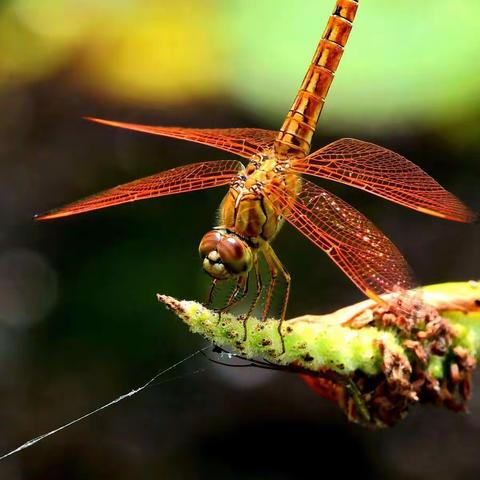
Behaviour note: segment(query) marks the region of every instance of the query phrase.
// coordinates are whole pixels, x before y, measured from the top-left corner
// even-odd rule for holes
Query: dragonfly
[[[399,154],[378,145],[351,138],[342,138],[310,154],[312,138],[328,92],[344,51],[358,7],[358,0],[338,0],[293,103],[279,131],[250,128],[206,129],[165,126],[153,126],[94,118],[87,119],[104,125],[194,142],[219,149],[248,160],[247,166],[235,159],[208,161],[178,167],[118,186],[37,216],[38,221],[68,216],[135,201],[222,186],[230,187],[220,206],[218,224],[201,239],[199,249],[203,269],[212,279],[209,301],[218,282],[233,280],[235,286],[222,310],[227,311],[247,296],[249,280],[255,287],[255,293],[244,318],[249,317],[263,294],[261,309],[263,319],[269,314],[274,290],[282,278],[285,283],[278,330],[285,319],[291,285],[291,277],[272,247],[272,241],[286,221],[297,229],[327,255],[365,295],[381,303],[383,294],[410,289],[414,284],[409,266],[395,245],[366,217],[344,201],[302,176],[318,177],[355,187],[417,211],[458,222],[471,222],[475,216],[464,204],[440,185],[419,167]],[[268,282],[263,282],[259,264],[263,258],[268,268]]]

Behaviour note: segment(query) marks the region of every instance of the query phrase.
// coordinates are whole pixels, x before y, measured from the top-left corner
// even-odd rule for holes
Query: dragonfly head
[[[215,279],[222,280],[248,273],[251,269],[253,264],[253,256],[251,248],[245,241],[238,236],[225,230],[219,229],[206,233],[202,239],[199,246],[199,252],[203,262],[202,266],[206,273]]]

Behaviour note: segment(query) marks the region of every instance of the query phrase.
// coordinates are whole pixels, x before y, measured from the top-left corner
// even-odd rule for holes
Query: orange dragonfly
[[[411,288],[412,282],[408,265],[393,243],[363,215],[339,198],[301,176],[305,174],[347,184],[424,213],[461,222],[470,222],[474,216],[462,203],[417,166],[397,153],[371,143],[349,138],[338,140],[310,154],[312,136],[352,27],[358,4],[357,0],[338,0],[293,104],[279,132],[259,129],[205,129],[152,126],[89,118],[95,122],[117,127],[205,144],[248,159],[246,168],[239,160],[225,160],[196,163],[169,170],[113,188],[36,217],[38,221],[58,218],[139,200],[227,185],[229,189],[220,207],[219,224],[202,238],[199,248],[204,270],[213,278],[210,300],[217,281],[235,279],[236,285],[223,310],[227,310],[246,296],[251,275],[255,276],[256,292],[245,318],[250,315],[263,291],[266,295],[262,306],[263,318],[269,314],[273,292],[278,279],[283,276],[286,283],[279,325],[285,318],[291,281],[288,273],[272,248],[271,243],[286,219],[334,261],[362,292],[380,302],[380,294]],[[271,273],[268,284],[263,286],[258,263],[262,255]]]

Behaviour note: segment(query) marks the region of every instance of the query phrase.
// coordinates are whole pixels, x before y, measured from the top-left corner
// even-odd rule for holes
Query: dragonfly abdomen
[[[276,155],[279,160],[294,157],[303,157],[309,153],[313,134],[336,70],[338,66],[350,33],[358,5],[358,0],[338,0],[334,12],[330,17],[326,28],[294,102],[281,128],[274,145]]]

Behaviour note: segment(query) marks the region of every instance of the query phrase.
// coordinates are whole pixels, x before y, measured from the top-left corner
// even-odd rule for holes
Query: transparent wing
[[[365,294],[378,301],[378,296],[384,293],[407,290],[412,287],[414,283],[411,276],[409,266],[393,243],[364,216],[345,202],[332,194],[305,179],[299,179],[302,183],[301,191],[296,197],[281,187],[269,184],[267,196],[289,223],[293,225],[317,246],[322,249]]]
[[[234,176],[244,168],[241,162],[234,160],[223,160],[197,163],[175,168],[118,186],[35,217],[38,221],[68,216],[139,200],[199,190],[229,184]]]
[[[467,222],[474,220],[474,215],[460,200],[440,186],[437,182],[417,166],[402,156],[380,146],[354,139],[345,138],[334,142],[304,158],[293,162],[291,169],[296,172],[315,176],[339,182],[359,188],[384,198],[421,212],[456,221]]]
[[[270,148],[273,144],[278,132],[260,129],[249,128],[217,129],[204,129],[173,127],[152,126],[106,120],[96,118],[86,117],[86,119],[95,122],[116,127],[152,134],[190,141],[206,145],[233,153],[243,157],[248,158],[255,154],[260,153]]]

